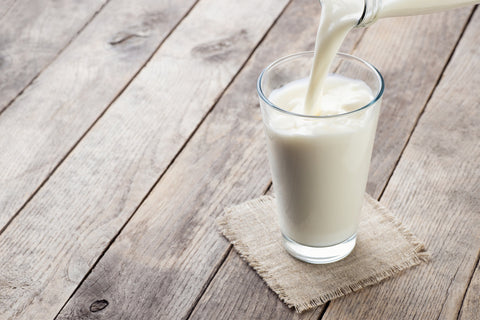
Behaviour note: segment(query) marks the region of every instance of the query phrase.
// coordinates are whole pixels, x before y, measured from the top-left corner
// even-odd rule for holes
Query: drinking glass
[[[357,57],[342,53],[337,54],[331,68],[331,73],[364,82],[371,90],[373,98],[366,104],[346,113],[324,116],[314,116],[290,112],[272,102],[269,98],[272,92],[294,81],[308,78],[313,64],[313,52],[302,52],[279,59],[265,68],[258,78],[257,87],[266,137],[269,161],[277,207],[277,215],[285,249],[293,256],[303,261],[318,264],[334,262],[347,256],[355,247],[357,231],[367,180],[376,129],[384,86],[383,78],[374,66]]]

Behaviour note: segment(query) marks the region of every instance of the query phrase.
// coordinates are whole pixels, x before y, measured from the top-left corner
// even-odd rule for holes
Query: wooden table
[[[431,263],[407,271],[398,277],[331,302],[308,313],[298,314],[287,308],[244,262],[217,231],[215,221],[224,207],[263,195],[271,183],[255,86],[257,75],[271,61],[289,53],[312,49],[320,12],[318,1],[298,0],[231,1],[219,0],[121,0],[47,1],[3,0],[0,9],[0,266],[0,319],[415,319],[480,319],[480,45],[480,11],[470,7],[433,15],[382,20],[368,28],[352,31],[342,49],[364,58],[376,65],[385,77],[386,87],[367,191],[391,209],[426,244],[433,257]]]

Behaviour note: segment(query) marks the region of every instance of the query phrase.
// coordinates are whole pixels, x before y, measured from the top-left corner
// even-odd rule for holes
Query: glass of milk
[[[331,65],[330,73],[322,84],[322,94],[319,114],[306,114],[304,105],[313,59],[313,52],[303,52],[282,58],[269,65],[258,78],[257,87],[267,141],[268,154],[277,204],[277,214],[285,248],[293,256],[303,261],[318,264],[334,262],[347,256],[355,247],[357,230],[368,175],[369,167],[384,85],[382,76],[375,67],[361,59],[347,54],[338,53]]]

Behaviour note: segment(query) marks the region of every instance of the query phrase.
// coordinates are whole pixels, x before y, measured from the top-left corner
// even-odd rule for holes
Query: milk
[[[327,246],[339,243],[355,234],[367,179],[370,159],[376,127],[378,112],[378,108],[358,112],[343,118],[309,119],[292,119],[290,115],[279,113],[273,113],[265,124],[269,158],[277,200],[280,227],[284,235],[303,245],[314,246]],[[371,90],[365,83],[339,76],[329,76],[324,81],[322,104],[325,113],[330,114],[346,113],[369,103],[374,98]],[[302,111],[309,79],[302,79],[274,91],[269,95],[269,100],[291,112]]]
[[[316,38],[314,64],[313,64],[310,78],[310,82],[307,90],[303,113],[311,115],[322,115],[321,105],[322,87],[330,67],[331,63],[348,33],[358,22],[364,9],[363,1],[353,0],[332,0],[332,1],[322,1],[322,12]]]

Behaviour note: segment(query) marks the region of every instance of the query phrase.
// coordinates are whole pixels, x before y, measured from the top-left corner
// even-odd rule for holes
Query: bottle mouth
[[[362,15],[359,20],[356,26],[354,27],[358,28],[367,27],[374,23],[378,20],[378,14],[380,10],[382,4],[382,0],[364,0],[364,9]]]

